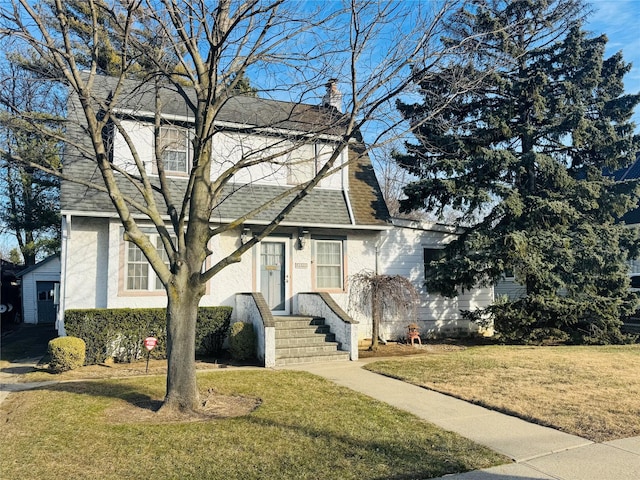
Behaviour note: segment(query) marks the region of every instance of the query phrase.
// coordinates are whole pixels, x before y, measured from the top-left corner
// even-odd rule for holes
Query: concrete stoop
[[[323,319],[318,317],[288,316],[288,317],[275,317],[276,366],[281,366],[338,360],[349,360],[349,353],[340,349],[340,343],[335,341],[335,336]]]

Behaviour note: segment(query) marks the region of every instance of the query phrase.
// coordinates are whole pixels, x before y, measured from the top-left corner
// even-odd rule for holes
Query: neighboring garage
[[[30,267],[20,272],[17,276],[21,278],[22,302],[22,308],[23,322],[30,324],[54,324],[56,320],[57,310],[59,303],[59,291],[61,266],[59,255],[53,255]]]

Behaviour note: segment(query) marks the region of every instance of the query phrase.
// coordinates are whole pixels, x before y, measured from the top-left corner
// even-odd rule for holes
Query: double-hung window
[[[149,274],[150,266],[142,251],[133,243],[127,243],[127,263],[126,268],[127,276],[126,280],[127,290],[138,290],[143,291],[149,289]]]
[[[340,240],[315,240],[315,260],[316,288],[322,290],[343,290],[344,286],[343,242]]]
[[[174,127],[161,127],[160,132],[160,147],[163,165],[166,172],[186,175],[189,171],[190,165],[190,151],[189,132],[187,129]]]
[[[125,265],[126,277],[125,282],[127,291],[149,292],[165,290],[162,283],[151,267],[148,261],[140,249],[134,243],[128,242],[126,244],[126,267]],[[151,242],[154,243],[165,264],[169,267],[169,258],[159,235],[155,234],[149,234]]]
[[[300,185],[312,179],[316,174],[316,161],[315,156],[309,148],[305,149],[302,148],[290,153],[286,157],[287,173],[287,183],[290,185]]]

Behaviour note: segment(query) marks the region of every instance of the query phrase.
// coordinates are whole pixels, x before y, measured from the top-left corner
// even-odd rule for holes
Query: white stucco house
[[[371,335],[370,320],[348,314],[349,276],[363,270],[408,275],[423,292],[419,318],[423,331],[435,333],[468,331],[474,328],[460,319],[460,309],[486,305],[494,294],[486,289],[451,300],[428,294],[422,287],[425,249],[439,248],[454,237],[455,232],[440,225],[423,225],[391,220],[368,156],[359,142],[353,142],[337,161],[342,167],[327,177],[283,221],[276,232],[245,254],[241,261],[226,268],[210,281],[200,306],[228,305],[234,307],[233,320],[253,322],[259,341],[259,356],[267,366],[290,362],[334,358],[357,358],[357,343]],[[222,169],[247,152],[272,155],[276,148],[284,149],[279,162],[255,165],[239,173],[210,217],[212,226],[226,224],[314,175],[334,148],[340,132],[329,127],[318,135],[318,126],[340,114],[334,106],[287,103],[243,95],[230,97],[216,120],[219,129],[214,140],[214,168]],[[123,228],[107,195],[74,182],[64,180],[61,187],[62,233],[60,314],[57,325],[60,334],[64,334],[64,311],[70,309],[140,307],[166,307],[165,293],[147,262],[135,245],[124,240]],[[171,90],[164,91],[162,114],[167,121],[159,137],[168,139],[164,149],[170,177],[177,192],[184,191],[190,160],[190,138],[193,118],[184,102]],[[153,91],[137,84],[126,97],[118,111],[150,174],[154,179]],[[210,245],[212,263],[228,254],[250,236],[261,230],[278,210],[280,203],[247,219],[241,227],[214,237]],[[81,153],[68,148],[63,161],[65,173],[89,181],[101,180],[94,161]],[[105,133],[113,161],[125,174],[134,162],[122,135],[114,129]],[[384,327],[388,338],[402,335],[406,328],[406,319],[399,319]],[[313,142],[305,142],[292,149],[288,139],[308,134],[310,128],[316,130]],[[68,116],[79,117],[77,100],[70,98]],[[308,346],[302,340],[302,326],[312,329]],[[102,78],[104,99],[108,97],[111,79]],[[324,320],[294,319],[293,315],[319,317]],[[83,142],[83,132],[76,128],[77,142]],[[157,236],[150,224],[148,232],[152,240]],[[134,199],[136,191],[128,190]]]

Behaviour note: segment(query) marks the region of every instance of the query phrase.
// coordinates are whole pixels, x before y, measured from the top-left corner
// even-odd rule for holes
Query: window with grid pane
[[[183,173],[187,173],[188,169],[189,150],[188,137],[188,130],[170,127],[162,127],[160,131],[160,136],[162,156],[162,160],[166,171],[170,171]]]
[[[149,265],[141,250],[134,243],[129,243],[127,247],[127,290],[148,290]]]
[[[164,287],[141,250],[134,243],[127,243],[126,249],[126,264],[125,268],[126,274],[126,290],[137,291],[163,291]],[[163,243],[159,235],[155,234],[149,234],[150,241],[154,244],[164,263],[169,267],[169,258]],[[175,241],[174,236],[171,241]]]
[[[163,243],[159,235],[156,239],[156,248],[162,259],[165,264],[169,269],[169,258]],[[155,290],[160,290],[165,289],[161,281],[156,275],[155,286]]]
[[[343,258],[342,251],[342,241],[320,240],[315,241],[316,251],[316,286],[320,289],[342,289],[343,285],[343,267],[342,262]]]

